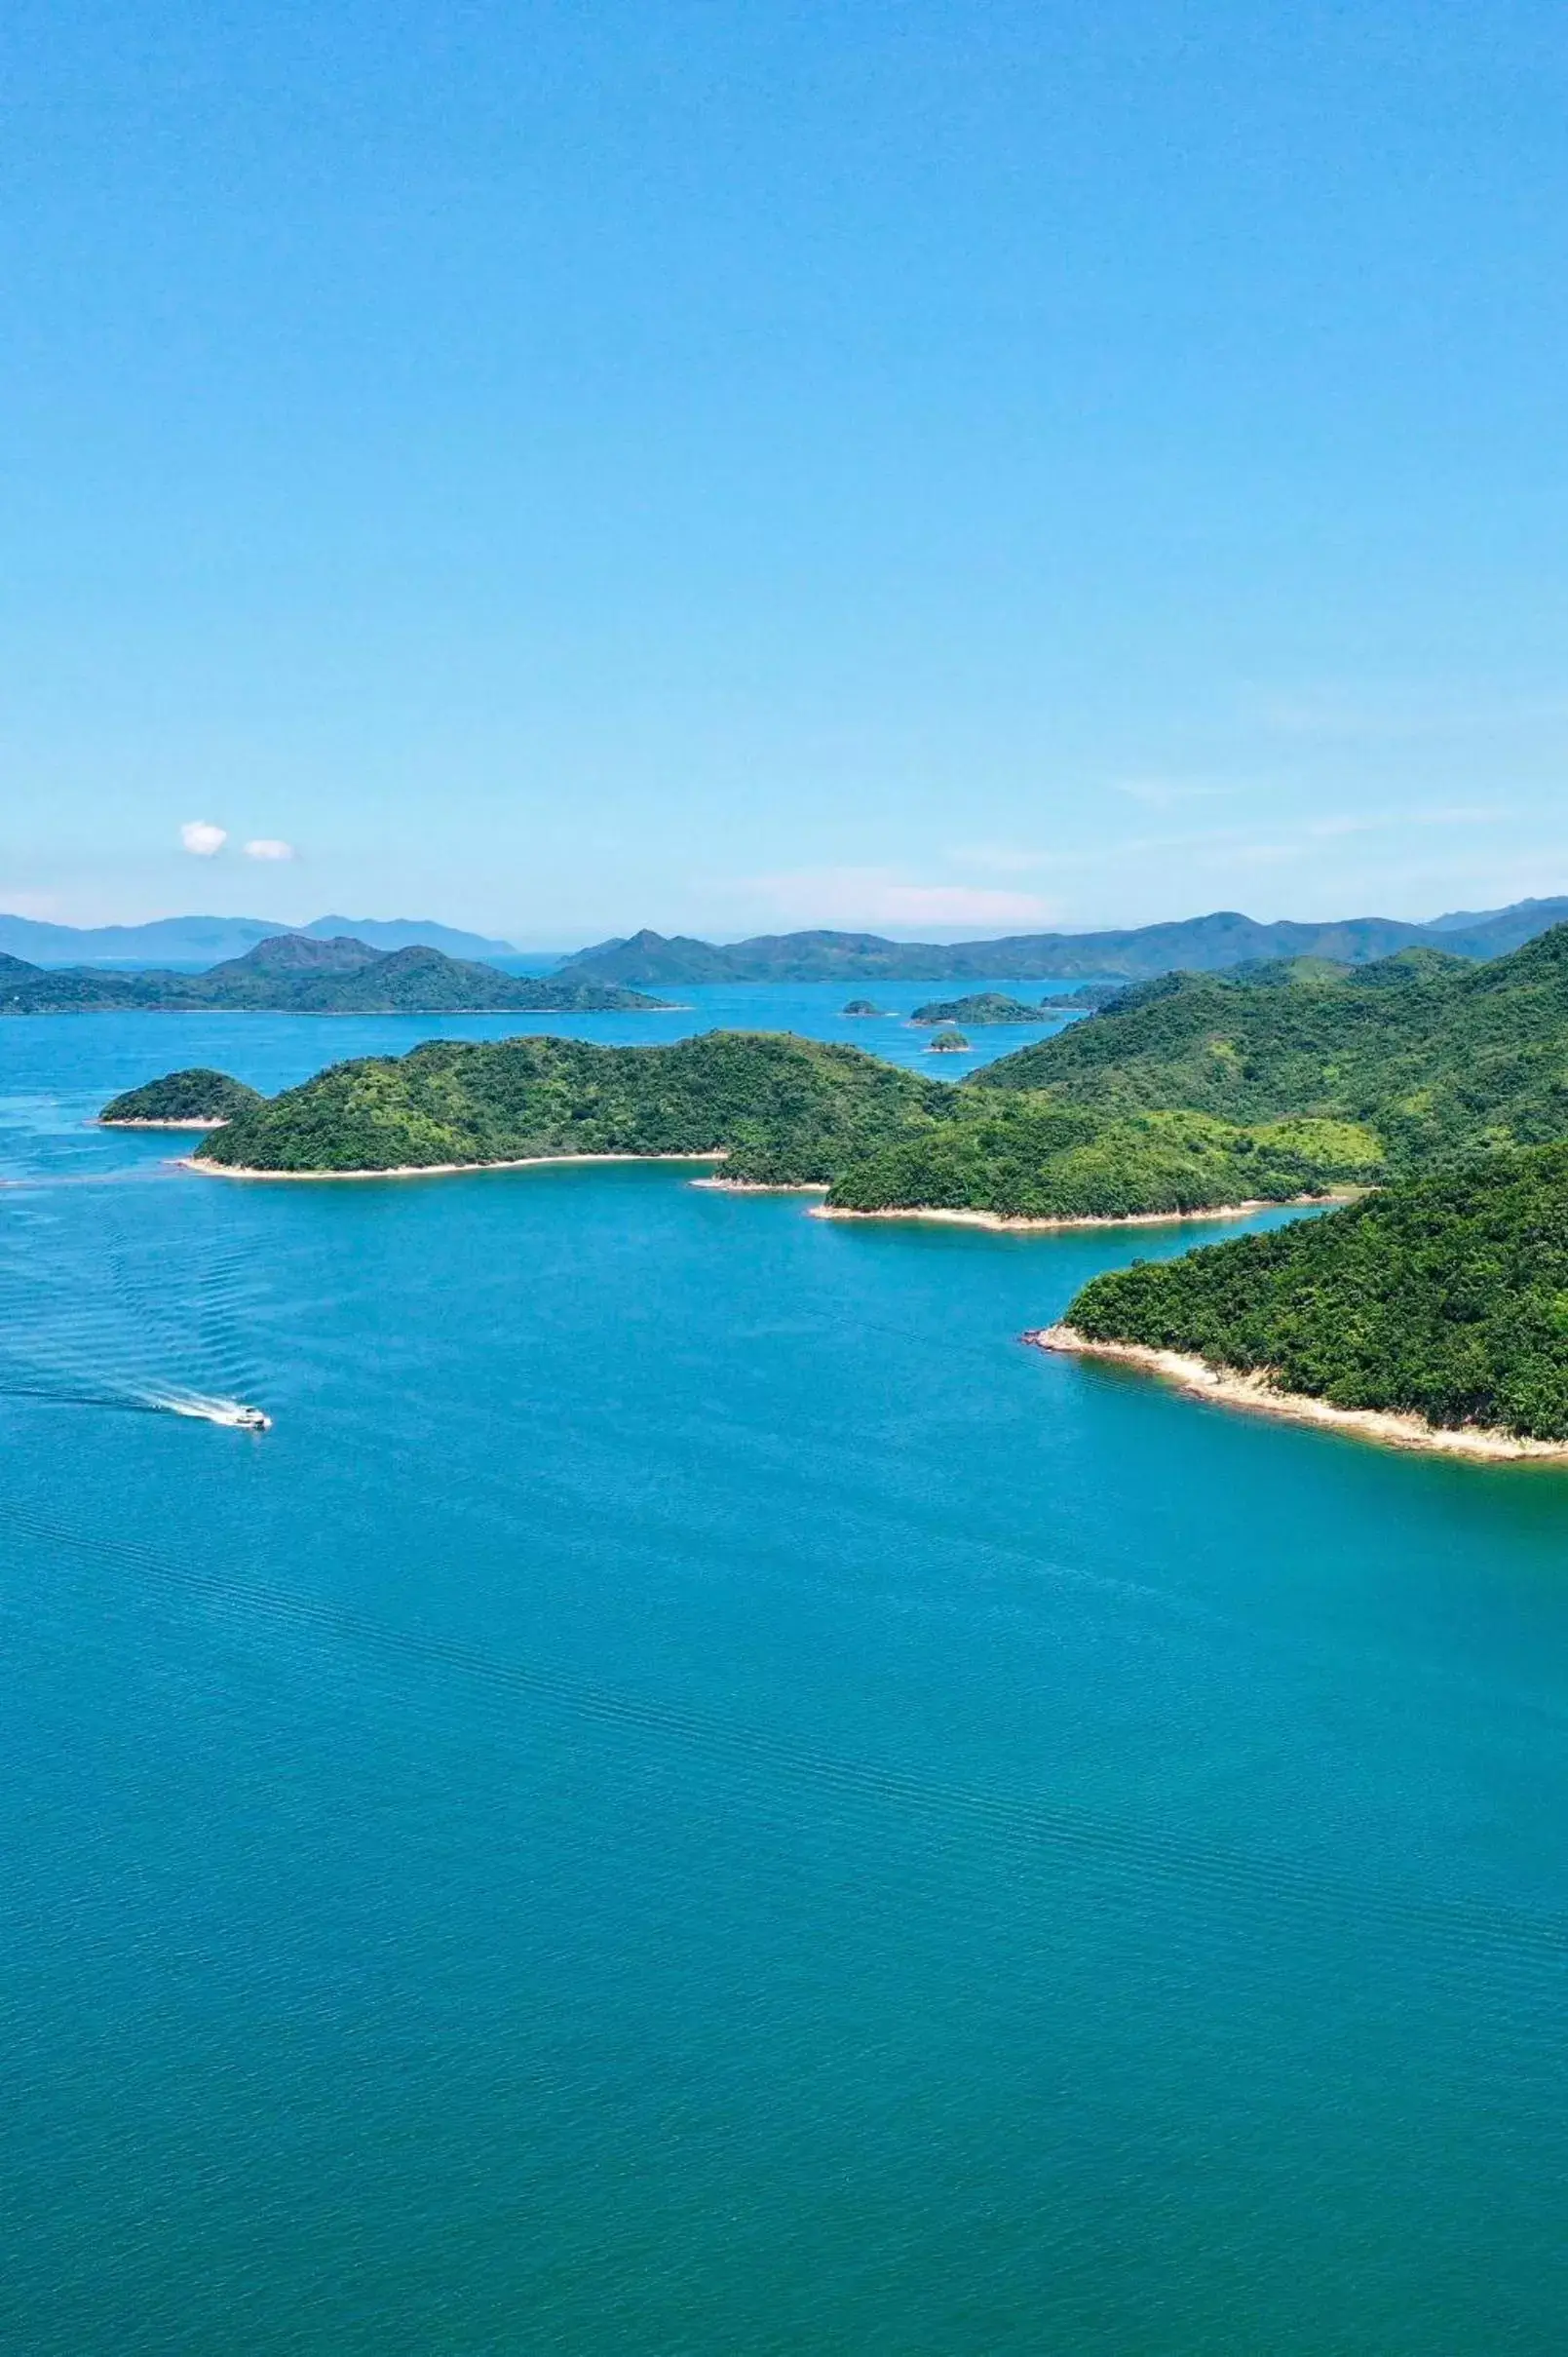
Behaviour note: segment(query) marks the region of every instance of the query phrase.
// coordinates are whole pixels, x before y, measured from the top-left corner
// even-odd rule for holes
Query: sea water
[[[1235,1222],[1038,1235],[814,1220],[804,1198],[712,1194],[670,1166],[555,1169],[322,1187],[216,1181],[172,1168],[179,1140],[84,1126],[114,1089],[199,1061],[276,1088],[334,1058],[517,1024],[108,1016],[0,1023],[0,1503],[3,1513],[4,2139],[0,2145],[0,2344],[10,2353],[740,2352],[1465,2357],[1560,2348],[1568,2303],[1563,2233],[1568,1474],[1431,1460],[1194,1403],[1141,1376],[1022,1347],[1093,1270],[1235,1232]],[[675,1016],[534,1025],[620,1039],[740,1020],[837,1034],[840,992],[747,992]],[[157,1410],[174,1392],[258,1403],[275,1425],[258,1437]],[[921,1036],[891,1021],[870,1044],[914,1060]]]

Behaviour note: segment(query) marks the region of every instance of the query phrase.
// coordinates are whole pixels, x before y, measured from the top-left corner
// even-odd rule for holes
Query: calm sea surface
[[[219,1183],[170,1169],[171,1141],[82,1126],[110,1091],[196,1060],[276,1088],[338,1057],[518,1024],[152,1016],[0,1022],[0,1788],[4,1794],[0,2346],[11,2353],[580,2352],[628,2357],[1487,2357],[1568,2342],[1563,2010],[1568,1945],[1568,1475],[1429,1462],[1186,1403],[1147,1380],[1020,1348],[1091,1271],[1233,1228],[1030,1237],[812,1220],[800,1199],[694,1192],[678,1169],[631,1166],[325,1187]],[[856,1038],[913,1063],[920,1033],[837,1022],[842,989],[704,992],[685,1015],[537,1025],[605,1039],[746,1021]],[[195,1393],[260,1402],[277,1421],[260,1439],[149,1407]]]

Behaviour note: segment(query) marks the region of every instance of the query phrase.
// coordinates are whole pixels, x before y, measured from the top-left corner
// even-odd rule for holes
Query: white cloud
[[[1051,923],[1057,913],[1054,905],[1033,894],[963,885],[922,885],[905,882],[887,869],[849,867],[781,872],[747,879],[746,889],[769,902],[780,920],[791,925],[874,926],[1037,926]]]
[[[228,838],[226,830],[206,821],[198,820],[183,824],[180,828],[180,839],[185,850],[192,855],[203,858],[212,858],[222,849]]]
[[[290,861],[296,857],[295,848],[287,841],[276,838],[253,838],[245,844],[246,857],[259,861]]]

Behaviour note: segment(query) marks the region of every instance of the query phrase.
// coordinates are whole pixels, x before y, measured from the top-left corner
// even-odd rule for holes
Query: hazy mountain
[[[196,915],[167,918],[142,924],[80,929],[0,912],[0,950],[45,966],[111,963],[128,965],[210,964],[243,955],[259,942],[277,938],[282,930],[276,920]],[[353,937],[382,951],[416,946],[435,947],[454,956],[484,958],[513,955],[512,945],[424,919],[358,920],[328,914],[291,931],[314,938]]]
[[[1453,952],[1482,958],[1506,954],[1568,918],[1568,898],[1531,899],[1493,911],[1454,911],[1432,920],[1428,932],[1441,937],[1441,947]]]
[[[455,959],[423,945],[384,952],[350,937],[325,941],[290,933],[269,938],[234,958],[198,973],[164,970],[115,971],[87,967],[49,969],[0,953],[0,1015],[52,1015],[112,1011],[179,1011],[289,1012],[299,1014],[605,1012],[659,1008],[664,1002],[626,987],[577,976],[548,979],[508,974],[489,963]]]
[[[644,930],[629,939],[601,943],[563,961],[558,972],[630,985],[881,980],[1059,979],[1086,977],[1144,980],[1176,969],[1211,972],[1249,962],[1307,956],[1350,964],[1367,963],[1408,947],[1431,946],[1475,959],[1507,953],[1568,916],[1568,902],[1543,899],[1489,912],[1459,912],[1427,925],[1371,916],[1322,922],[1262,922],[1230,910],[1130,930],[1077,934],[1043,934],[948,944],[893,942],[871,934],[807,931],[720,945]]]

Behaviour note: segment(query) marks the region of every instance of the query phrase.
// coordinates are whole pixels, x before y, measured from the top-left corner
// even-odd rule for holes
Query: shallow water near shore
[[[661,1166],[498,1172],[406,1187],[210,1186],[171,1169],[179,1141],[82,1126],[113,1090],[196,1060],[276,1088],[337,1057],[518,1025],[118,1016],[0,1024],[0,1505],[3,1509],[6,2115],[0,2157],[0,2343],[10,2352],[827,2352],[1450,2357],[1556,2349],[1568,2301],[1559,2197],[1568,2156],[1561,2022],[1568,1970],[1568,1474],[1415,1458],[1192,1402],[1135,1372],[1022,1347],[1094,1270],[1237,1233],[1240,1223],[1008,1236],[950,1226],[814,1221],[802,1198],[704,1191]],[[834,1027],[843,993],[757,992],[679,1019]],[[175,1393],[256,1402],[276,1426],[255,1436],[156,1410]],[[646,1024],[604,1018],[529,1026],[640,1039]]]

